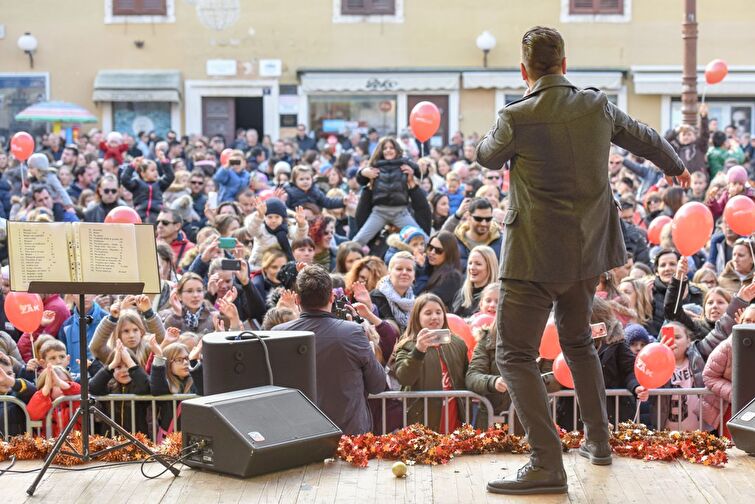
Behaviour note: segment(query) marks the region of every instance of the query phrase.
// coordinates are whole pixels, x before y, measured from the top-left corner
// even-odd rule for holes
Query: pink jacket
[[[705,421],[710,425],[718,427],[718,418],[721,411],[719,410],[720,404],[719,398],[723,399],[723,411],[727,409],[731,401],[732,387],[732,349],[731,338],[730,336],[717,346],[710,355],[706,363],[703,373],[703,379],[705,386],[716,395],[705,397],[703,412]]]

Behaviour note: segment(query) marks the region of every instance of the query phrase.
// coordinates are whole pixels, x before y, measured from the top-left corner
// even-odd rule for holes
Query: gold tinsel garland
[[[55,439],[48,439],[41,437],[33,437],[28,434],[12,437],[6,442],[0,441],[0,462],[15,456],[16,460],[30,460],[45,459],[52,449],[55,443]],[[178,457],[182,448],[181,432],[175,432],[166,436],[161,445],[155,445],[144,434],[138,433],[134,436],[154,452],[167,457]],[[110,462],[117,462],[140,461],[149,457],[134,445],[130,444],[122,448],[109,452],[98,458],[97,461]],[[96,435],[91,435],[89,441],[89,451],[94,452],[116,446],[128,440],[120,436],[113,438]],[[64,447],[68,452],[73,448],[76,452],[81,453],[83,447],[82,436],[79,431],[75,431],[70,434]],[[53,460],[53,464],[67,466],[84,464],[79,458],[59,453]]]
[[[484,431],[465,425],[450,434],[439,434],[420,424],[414,424],[387,435],[366,434],[342,437],[335,456],[358,467],[366,467],[370,459],[402,460],[407,463],[435,465],[448,463],[454,456],[466,454],[504,453],[520,454],[529,452],[529,446],[523,437],[508,433],[508,425],[497,425]],[[726,449],[730,447],[730,441],[702,431],[686,432],[649,430],[645,425],[627,422],[619,424],[619,429],[613,433],[610,442],[615,454],[645,460],[661,460],[668,461],[681,458],[693,463],[721,467],[728,461]],[[53,447],[55,440],[27,435],[12,437],[8,442],[0,442],[0,463],[14,456],[18,460],[44,459]],[[153,451],[167,457],[179,457],[182,449],[181,432],[176,432],[167,436],[160,445],[154,445],[144,434],[136,434],[137,438]],[[108,462],[143,461],[147,456],[132,444],[108,453],[97,460]],[[125,441],[123,437],[111,438],[95,435],[90,437],[90,453],[115,446]],[[558,429],[564,451],[578,448],[583,436],[581,432]],[[84,463],[76,457],[58,454],[52,462],[57,465],[70,466]],[[67,442],[80,453],[82,446],[81,432],[73,432]]]

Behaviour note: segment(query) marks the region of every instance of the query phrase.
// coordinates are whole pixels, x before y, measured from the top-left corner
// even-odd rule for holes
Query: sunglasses
[[[476,216],[472,216],[473,219],[477,222],[488,222],[492,221],[493,217],[492,216],[488,217]]]
[[[118,191],[118,189],[103,188],[102,191],[105,194],[116,194]]]
[[[190,184],[193,185],[203,185],[204,183],[204,181],[194,180],[195,181],[190,181]]]
[[[487,178],[485,179],[490,180],[499,180],[500,178],[500,176],[496,175],[490,175],[485,177]]]
[[[158,220],[157,222],[158,224],[162,224],[164,226],[168,226],[176,223],[172,221],[162,220]]]
[[[435,253],[440,255],[444,253],[444,249],[441,247],[437,247],[430,244],[429,243],[426,247],[427,251]]]

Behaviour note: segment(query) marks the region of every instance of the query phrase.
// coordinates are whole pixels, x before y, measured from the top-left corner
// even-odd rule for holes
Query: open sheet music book
[[[144,294],[155,294],[160,292],[160,283],[157,271],[154,231],[151,225],[88,223],[45,223],[8,221],[8,240],[11,289],[15,291],[27,291],[32,281],[114,283],[144,282]]]

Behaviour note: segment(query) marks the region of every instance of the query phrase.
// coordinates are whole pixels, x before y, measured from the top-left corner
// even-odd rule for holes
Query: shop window
[[[0,74],[0,145],[9,139],[11,135],[18,131],[26,131],[36,135],[44,133],[46,129],[46,124],[41,122],[25,122],[15,120],[16,115],[29,106],[47,99],[48,76],[40,74]]]
[[[321,96],[309,96],[309,125],[320,136],[327,136],[331,134],[342,135],[355,131],[359,131],[366,134],[370,128],[375,128],[381,136],[391,134],[395,135],[397,122],[396,115],[396,96],[336,95],[325,95]]]
[[[164,136],[171,128],[171,104],[168,102],[113,102],[113,120],[114,130],[134,135],[138,134],[141,131],[149,132],[154,131],[159,136]]]
[[[717,128],[722,131],[729,126],[733,126],[736,130],[737,135],[750,134],[755,134],[755,129],[753,126],[753,117],[755,114],[755,102],[752,98],[732,99],[721,100],[708,98],[706,101],[709,111],[709,121],[717,120]],[[677,99],[673,99],[671,105],[671,123],[668,127],[676,127],[682,123],[681,102]]]

